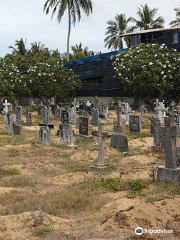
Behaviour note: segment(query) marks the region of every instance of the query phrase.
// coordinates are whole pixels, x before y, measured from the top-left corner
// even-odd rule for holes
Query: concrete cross
[[[166,168],[175,169],[178,167],[177,154],[177,138],[179,135],[179,127],[174,125],[174,119],[171,115],[170,117],[165,117],[165,127],[162,127],[161,130],[161,137],[163,144],[165,148],[165,166]]]
[[[6,115],[8,112],[8,106],[10,106],[10,102],[9,104],[7,100],[5,100],[5,103],[3,103],[4,108],[3,111]]]
[[[156,114],[162,125],[163,121],[163,119],[166,115],[165,114],[167,110],[168,112],[168,108],[165,108],[164,104],[162,103],[164,102],[159,102],[159,106],[156,108],[155,107],[156,113]]]
[[[76,109],[77,105],[77,101],[76,98],[74,98],[73,105],[74,110],[73,115],[75,116],[73,116],[75,124],[76,124],[77,108]]]
[[[98,143],[98,158],[97,163],[94,164],[93,168],[102,169],[107,167],[107,164],[105,164],[105,138],[109,137],[109,135],[105,132],[104,131],[104,125],[103,123],[99,121],[98,128],[98,134],[99,138]]]
[[[175,108],[176,104],[173,100],[171,104],[172,108],[172,115],[175,111]]]

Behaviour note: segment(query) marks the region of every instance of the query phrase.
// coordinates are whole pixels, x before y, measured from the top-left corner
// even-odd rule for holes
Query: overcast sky
[[[51,49],[59,49],[60,52],[66,52],[67,22],[67,16],[64,16],[63,20],[59,25],[55,18],[51,21],[50,15],[46,16],[43,12],[43,7],[45,0],[0,0],[0,56],[2,56],[9,52],[9,46],[14,44],[15,40],[19,40],[21,38],[27,39],[28,44],[35,41],[40,41]],[[90,50],[106,52],[107,51],[104,47],[104,42],[107,20],[114,18],[116,14],[126,13],[127,17],[132,16],[136,17],[137,7],[146,3],[151,7],[155,7],[159,9],[158,13],[164,17],[166,21],[166,26],[168,26],[169,22],[175,18],[174,8],[180,5],[180,0],[93,0],[93,14],[89,17],[83,16],[81,22],[76,25],[72,30],[71,41],[71,45],[82,42],[84,46],[89,46]]]

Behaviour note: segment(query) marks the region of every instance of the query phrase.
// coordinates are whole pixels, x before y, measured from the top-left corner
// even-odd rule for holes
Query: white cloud
[[[56,19],[51,20],[50,16],[46,16],[43,12],[43,7],[45,0],[28,0],[30,1],[22,0],[0,0],[0,54],[1,56],[10,51],[8,47],[14,44],[15,40],[22,38],[27,39],[28,43],[36,41],[40,41],[50,48],[53,49],[58,49],[62,52],[66,51],[67,23],[67,16],[64,17],[61,24],[57,23]],[[81,23],[76,25],[72,30],[71,45],[82,42],[84,46],[89,46],[90,49],[97,51],[106,51],[104,48],[104,40],[106,28],[106,23],[109,19],[113,19],[116,14],[124,13],[128,16],[135,16],[137,11],[137,7],[146,3],[151,7],[155,7],[159,9],[158,14],[163,16],[166,21],[166,26],[168,26],[169,22],[175,18],[175,13],[173,9],[179,5],[179,0],[163,1],[165,0],[153,0],[149,1],[145,0],[128,0],[124,1],[120,0],[93,0],[94,6],[93,14],[89,17],[83,15]]]

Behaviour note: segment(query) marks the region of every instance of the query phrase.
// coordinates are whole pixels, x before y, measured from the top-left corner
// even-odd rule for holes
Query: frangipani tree
[[[153,44],[149,44],[147,45],[143,44],[139,45],[139,46],[131,48],[128,52],[124,52],[115,57],[114,68],[119,77],[120,78],[125,90],[129,92],[134,97],[138,99],[142,99],[149,103],[149,100],[155,97],[161,97],[169,95],[173,93],[176,94],[180,91],[180,53],[173,49],[169,49],[166,45]]]
[[[11,102],[15,100],[15,98],[17,99],[26,96],[28,96],[30,92],[29,91],[28,87],[27,87],[25,75],[21,73],[16,65],[15,65],[9,60],[1,58],[0,61],[0,96],[3,97],[7,98]]]
[[[59,100],[62,100],[67,97],[76,89],[74,88],[80,84],[80,83],[77,76],[76,76],[72,70],[68,70],[64,68],[61,59],[57,60],[59,61],[45,61],[47,62],[38,63],[35,65],[30,67],[27,73],[27,85],[31,93],[31,97],[38,98],[42,100],[46,105],[48,104],[48,100],[52,97],[56,97],[58,101]]]

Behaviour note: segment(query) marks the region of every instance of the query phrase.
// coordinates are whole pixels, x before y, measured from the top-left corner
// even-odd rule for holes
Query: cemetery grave
[[[27,114],[22,116],[21,122],[26,123],[27,117],[31,116],[32,124],[16,125],[21,127],[21,135],[12,134],[11,122],[17,119],[11,119],[12,114],[7,114],[5,122],[4,116],[0,114],[0,223],[0,239],[5,240],[38,240],[42,239],[46,240],[105,239],[120,240],[119,235],[124,239],[137,239],[134,230],[137,225],[144,227],[151,226],[152,229],[163,229],[167,226],[174,231],[171,239],[179,239],[180,230],[180,187],[173,182],[163,182],[164,172],[170,166],[174,172],[179,172],[179,152],[174,153],[178,132],[178,126],[174,123],[164,125],[159,123],[163,119],[156,108],[157,117],[160,116],[161,120],[156,119],[153,124],[155,135],[151,135],[151,113],[137,111],[133,113],[131,107],[126,105],[128,116],[122,118],[116,107],[109,111],[111,115],[98,119],[96,110],[94,124],[91,126],[93,116],[88,118],[75,113],[79,118],[79,128],[75,127],[78,122],[69,120],[69,112],[62,108],[57,117],[47,115],[39,116],[37,111],[28,110]],[[80,135],[91,136],[92,130],[98,133],[90,140]],[[54,123],[54,128],[49,129],[48,123]],[[133,124],[133,133],[130,133],[131,121]],[[162,234],[158,234],[158,239],[164,239]],[[141,117],[144,123],[141,129]],[[157,181],[157,172],[159,177],[161,181]],[[123,132],[115,130],[119,130],[123,126]],[[60,130],[60,136],[55,133]],[[131,115],[136,117],[131,120]],[[151,148],[158,149],[157,152]],[[43,134],[39,135],[42,129]],[[166,135],[171,136],[170,140]]]

